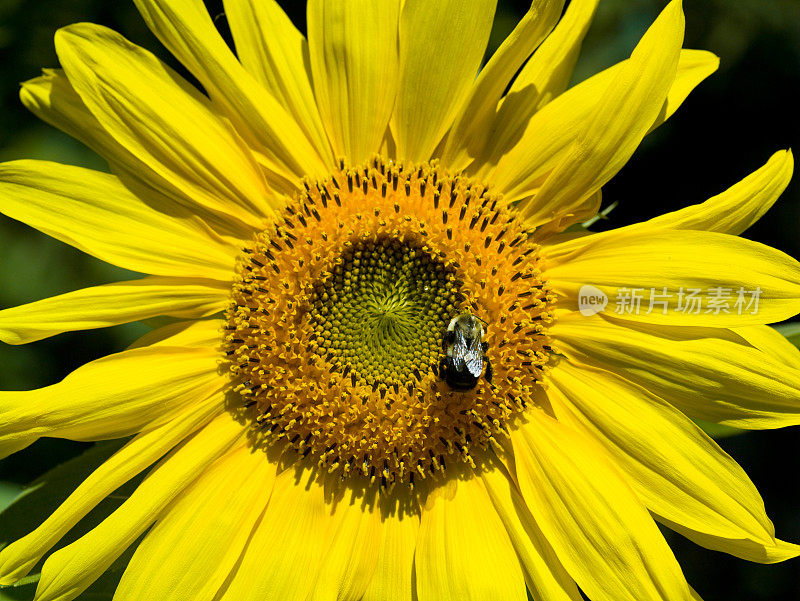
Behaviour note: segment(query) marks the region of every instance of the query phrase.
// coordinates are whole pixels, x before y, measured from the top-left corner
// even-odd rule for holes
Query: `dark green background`
[[[628,165],[605,189],[605,200],[621,203],[604,227],[617,227],[704,200],[761,166],[775,150],[798,144],[800,120],[797,115],[800,86],[800,0],[686,0],[686,47],[710,49],[721,57],[721,69],[694,92],[669,123],[649,137]],[[38,75],[40,68],[57,66],[52,40],[56,28],[78,21],[91,21],[113,27],[176,67],[138,17],[132,3],[102,0],[0,0],[0,159],[41,158],[103,169],[104,163],[79,144],[31,117],[17,100],[18,82]],[[127,273],[99,262],[0,215],[0,309],[86,286],[132,277]],[[800,498],[796,495],[800,461],[800,434],[793,428],[774,432],[753,432],[719,441],[748,472],[761,491],[780,537],[800,543]],[[800,560],[764,567],[698,548],[675,535],[668,536],[690,581],[706,601],[800,599]],[[54,383],[79,365],[124,347],[147,328],[141,325],[126,325],[99,331],[66,334],[22,347],[0,346],[0,389],[27,389]],[[575,75],[575,82],[627,56],[646,27],[667,2],[656,0],[604,0],[600,8]],[[24,484],[84,449],[84,445],[63,441],[44,441],[0,463],[0,506]],[[746,236],[800,257],[800,189],[796,179],[779,202]],[[527,9],[525,1],[501,1],[491,42],[494,49]],[[304,2],[281,2],[299,27],[304,28]],[[208,5],[213,15],[223,13],[219,2]],[[218,21],[222,30],[226,27],[223,15]]]

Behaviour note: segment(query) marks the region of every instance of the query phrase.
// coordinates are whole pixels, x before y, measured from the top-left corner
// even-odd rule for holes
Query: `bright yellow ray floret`
[[[800,263],[775,249],[737,237],[771,206],[788,184],[794,166],[791,151],[777,152],[761,169],[708,201],[628,227],[594,234],[579,225],[599,212],[603,189],[647,135],[672,116],[694,87],[717,69],[718,59],[706,51],[683,49],[684,19],[680,0],[671,1],[626,60],[572,87],[567,85],[598,0],[534,0],[523,19],[482,68],[496,4],[493,0],[309,0],[306,38],[272,0],[225,0],[224,5],[237,53],[219,35],[201,0],[134,0],[150,29],[203,87],[196,88],[150,53],[105,27],[83,23],[61,29],[55,41],[61,67],[23,84],[21,100],[36,115],[88,145],[108,161],[111,173],[25,159],[0,165],[0,212],[100,259],[146,275],[138,280],[100,285],[0,311],[0,341],[19,345],[67,332],[167,316],[168,325],[40,390],[0,392],[0,458],[49,436],[89,441],[131,437],[34,530],[0,549],[0,586],[15,583],[45,558],[35,600],[66,601],[78,597],[139,538],[114,600],[294,600],[431,601],[472,599],[574,601],[696,601],[656,521],[700,544],[750,561],[773,563],[800,555],[800,548],[777,538],[757,490],[741,468],[692,419],[756,429],[800,424],[800,352],[766,324],[789,318],[800,310]],[[758,311],[642,311],[581,313],[581,287],[588,284],[610,299],[631,290],[758,289]],[[60,541],[107,496],[146,472],[134,493],[98,525],[51,554]],[[481,326],[460,331],[458,317]]]

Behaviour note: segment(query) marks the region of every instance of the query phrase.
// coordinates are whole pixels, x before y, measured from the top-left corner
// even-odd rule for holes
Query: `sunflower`
[[[568,89],[567,83],[598,0],[549,0],[538,0],[482,69],[495,1],[309,0],[307,41],[272,0],[224,2],[237,53],[226,46],[200,0],[135,0],[149,27],[202,85],[202,92],[146,51],[104,27],[81,23],[61,29],[54,38],[62,69],[22,84],[22,100],[35,114],[90,146],[107,160],[113,174],[35,160],[0,164],[0,211],[112,264],[149,275],[133,280],[84,289],[0,312],[0,340],[18,345],[62,333],[166,316],[172,319],[125,350],[84,365],[58,383],[39,390],[0,393],[0,456],[7,456],[46,436],[85,441],[130,437],[43,524],[0,551],[0,585],[20,580],[101,500],[145,470],[145,479],[111,516],[45,560],[35,599],[64,601],[78,596],[139,538],[114,599],[427,601],[443,599],[546,600],[696,600],[655,521],[706,547],[765,564],[796,557],[800,547],[777,539],[758,492],[741,468],[692,419],[758,430],[800,423],[800,353],[766,324],[789,318],[800,309],[800,263],[772,248],[737,237],[769,208],[789,182],[793,163],[790,151],[777,152],[762,168],[716,197],[643,223],[594,235],[579,225],[599,214],[602,186],[622,167],[645,136],[671,116],[693,88],[718,67],[709,52],[682,49],[684,24],[680,0],[671,1],[626,60]]]

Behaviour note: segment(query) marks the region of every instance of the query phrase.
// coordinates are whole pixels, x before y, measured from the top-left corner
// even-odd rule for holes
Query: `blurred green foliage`
[[[724,189],[765,162],[773,151],[796,144],[800,131],[796,110],[800,81],[800,0],[697,0],[685,2],[687,20],[686,47],[710,49],[722,58],[721,70],[700,87],[667,125],[648,138],[632,161],[605,190],[606,201],[621,203],[604,227],[617,227],[700,201]],[[103,0],[0,0],[0,160],[35,158],[105,169],[105,163],[78,143],[27,114],[17,99],[18,82],[38,75],[40,68],[58,66],[52,41],[55,30],[72,22],[91,21],[112,27],[186,74],[158,43],[139,18],[131,2],[107,2]],[[109,266],[0,215],[0,309],[87,286],[129,278],[135,275]],[[86,361],[120,350],[148,328],[138,323],[99,331],[69,333],[22,347],[0,346],[0,389],[28,389],[53,383]],[[778,566],[757,566],[703,550],[667,532],[690,581],[706,601],[798,599],[800,572],[797,561]],[[720,441],[743,465],[763,492],[780,536],[800,542],[800,521],[795,480],[800,468],[797,430],[772,433],[752,433]],[[576,82],[626,57],[648,25],[667,2],[663,0],[603,0],[574,77]],[[80,456],[86,444],[46,440],[0,463],[0,509],[9,504],[25,485],[46,474],[41,482],[52,482],[59,473],[47,470],[72,457],[97,460],[103,453]],[[794,182],[776,207],[746,235],[800,257],[800,187]],[[501,0],[489,48],[495,49],[529,6],[521,0]],[[304,29],[304,3],[280,1],[299,28]],[[31,599],[32,584],[13,591],[0,592],[0,599]],[[80,599],[110,598],[107,590],[94,589]],[[52,502],[65,497],[69,488],[56,488]],[[222,14],[221,2],[210,2],[211,15]]]

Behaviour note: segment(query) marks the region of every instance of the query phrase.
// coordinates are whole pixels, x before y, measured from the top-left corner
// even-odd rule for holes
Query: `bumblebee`
[[[453,318],[449,324],[443,339],[443,348],[445,355],[440,364],[440,374],[450,387],[456,390],[469,390],[475,387],[486,367],[486,379],[491,383],[491,365],[485,353],[488,349],[488,343],[483,341],[485,331],[482,321],[477,317],[469,313],[462,313]]]

